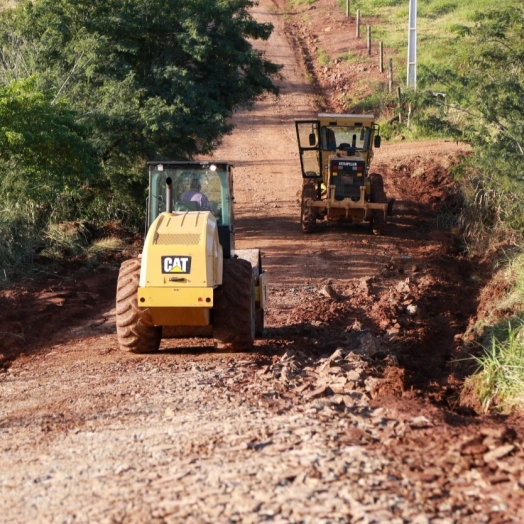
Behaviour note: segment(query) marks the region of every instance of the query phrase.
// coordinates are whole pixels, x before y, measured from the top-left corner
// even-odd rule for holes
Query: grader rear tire
[[[372,203],[388,204],[386,195],[384,190],[383,179],[381,175],[377,173],[373,173],[369,175],[371,190],[370,198]],[[386,222],[385,213],[379,210],[374,210],[371,222],[373,233],[377,235],[382,235],[386,233]]]
[[[223,284],[217,288],[214,299],[213,318],[213,335],[217,349],[232,351],[244,351],[252,348],[255,334],[255,298],[252,267],[249,261],[241,259],[225,259],[223,266]]]
[[[317,195],[315,185],[313,182],[309,182],[303,186],[302,194],[301,207],[301,226],[302,232],[307,233],[311,233],[315,230],[316,222],[316,212],[314,207],[307,206],[306,203],[309,199],[313,201],[317,200]]]
[[[141,259],[131,259],[122,263],[118,277],[116,301],[116,319],[118,343],[121,350],[133,353],[148,353],[158,351],[162,334],[162,327],[154,326],[148,309],[142,309],[138,307],[137,293],[139,282]]]

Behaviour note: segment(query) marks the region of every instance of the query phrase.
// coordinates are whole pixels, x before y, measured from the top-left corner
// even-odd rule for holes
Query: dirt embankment
[[[387,194],[397,200],[387,236],[375,237],[366,225],[341,226],[322,224],[316,234],[304,236],[299,228],[301,178],[293,121],[315,116],[319,100],[304,73],[303,60],[285,27],[301,20],[278,3],[263,0],[253,12],[258,20],[274,23],[275,33],[262,47],[271,59],[284,64],[281,98],[265,97],[253,109],[235,115],[236,129],[214,155],[235,164],[237,239],[239,248],[260,247],[270,280],[270,302],[266,316],[266,333],[249,354],[216,354],[207,339],[164,340],[158,355],[130,356],[118,351],[114,323],[114,290],[119,260],[110,260],[95,271],[66,267],[62,274],[20,285],[1,294],[0,330],[3,371],[0,375],[0,513],[7,522],[413,522],[514,522],[524,519],[522,421],[477,415],[459,401],[462,374],[453,363],[462,351],[461,338],[477,308],[479,266],[461,256],[460,247],[439,220],[443,208],[455,202],[449,168],[466,149],[453,143],[386,144],[377,152],[373,169],[384,174]],[[319,0],[313,4],[318,14],[328,10],[338,25],[336,2]]]

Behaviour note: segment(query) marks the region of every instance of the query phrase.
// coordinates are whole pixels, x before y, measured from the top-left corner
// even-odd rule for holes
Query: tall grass
[[[457,25],[472,26],[475,13],[485,11],[493,6],[492,0],[480,0],[473,2],[462,2],[458,0],[427,0],[418,3],[417,22],[417,72],[419,79],[423,80],[424,68],[432,69],[436,64],[442,67],[451,66],[459,51],[467,55],[468,51],[463,49],[463,44],[458,42],[457,37],[453,30]],[[409,2],[405,0],[351,0],[351,9],[350,16],[354,18],[358,9],[361,14],[361,23],[366,25],[371,18],[373,40],[383,42],[386,59],[392,58],[394,83],[404,88],[406,84],[407,74],[407,59]],[[417,133],[429,138],[435,137],[426,130],[413,130],[407,129],[402,132],[408,138],[414,137]],[[496,5],[501,9],[515,4],[514,0],[500,0]],[[337,0],[340,10],[346,12],[346,0]],[[391,94],[389,106],[394,107],[396,102],[394,94]],[[388,112],[382,116],[387,120],[392,115]]]
[[[494,6],[492,0],[478,0],[471,2],[456,0],[427,0],[418,3],[417,22],[417,59],[420,64],[430,65],[434,63],[444,63],[456,53],[456,41],[452,34],[451,29],[458,24],[471,25],[475,12],[482,12]],[[406,64],[406,57],[403,51],[407,49],[407,39],[409,4],[408,0],[351,0],[351,16],[355,16],[356,10],[360,10],[363,23],[367,17],[373,17],[373,32],[375,39],[383,41],[385,47],[391,49],[399,61],[398,67]],[[514,5],[514,0],[500,0],[496,5],[501,8],[510,5]],[[338,0],[339,8],[345,12],[346,6],[346,0]]]
[[[33,277],[42,270],[42,265],[48,265],[50,270],[53,265],[65,259],[74,259],[86,264],[96,264],[107,256],[125,250],[125,241],[116,237],[93,239],[92,232],[99,229],[106,223],[126,223],[129,231],[140,231],[142,227],[143,208],[136,208],[136,201],[131,198],[125,199],[107,197],[93,200],[89,206],[79,206],[67,205],[67,196],[58,194],[53,206],[47,209],[29,200],[16,204],[4,198],[4,209],[0,210],[0,288],[4,288],[23,278]],[[134,213],[135,220],[128,218]]]
[[[490,346],[486,347],[482,355],[472,357],[477,365],[476,373],[467,379],[464,390],[465,394],[472,393],[478,400],[484,412],[495,411],[506,413],[524,409],[524,322],[520,319],[516,327],[508,323],[507,336],[503,339],[499,339],[492,335]]]
[[[464,397],[475,396],[483,411],[495,410],[505,413],[524,410],[524,251],[518,250],[507,255],[504,262],[500,264],[489,284],[482,292],[481,301],[483,310],[481,318],[468,330],[464,337],[479,341],[482,352],[471,357],[476,368],[473,374],[466,380],[463,392]]]
[[[524,218],[522,211],[524,204],[524,197],[523,188],[516,183],[513,191],[501,186],[501,180],[489,173],[483,173],[476,177],[474,172],[461,181],[461,188],[463,195],[463,202],[458,218],[458,222],[463,231],[464,240],[470,255],[483,255],[492,254],[500,249],[524,244]]]

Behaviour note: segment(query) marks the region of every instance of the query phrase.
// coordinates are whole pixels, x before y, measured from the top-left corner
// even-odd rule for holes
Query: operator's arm
[[[202,195],[200,203],[201,210],[206,211],[212,211],[210,202],[207,197],[203,194]]]

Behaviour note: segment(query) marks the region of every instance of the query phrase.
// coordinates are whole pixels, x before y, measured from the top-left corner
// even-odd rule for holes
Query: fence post
[[[389,60],[389,93],[393,92],[392,91],[393,70],[393,63],[391,57]]]
[[[349,17],[350,13],[350,0],[346,0],[346,17]]]
[[[372,55],[371,54],[371,27],[369,24],[367,27],[367,46],[368,56]]]
[[[402,110],[401,93],[401,88],[399,85],[397,88],[397,93],[398,105],[397,103],[398,111],[398,118],[400,125],[402,122],[402,113],[401,108]]]
[[[360,10],[357,10],[356,23],[356,37],[359,38],[360,38]]]
[[[379,43],[379,69],[380,73],[382,73],[384,69],[383,56],[383,43],[381,40]]]

